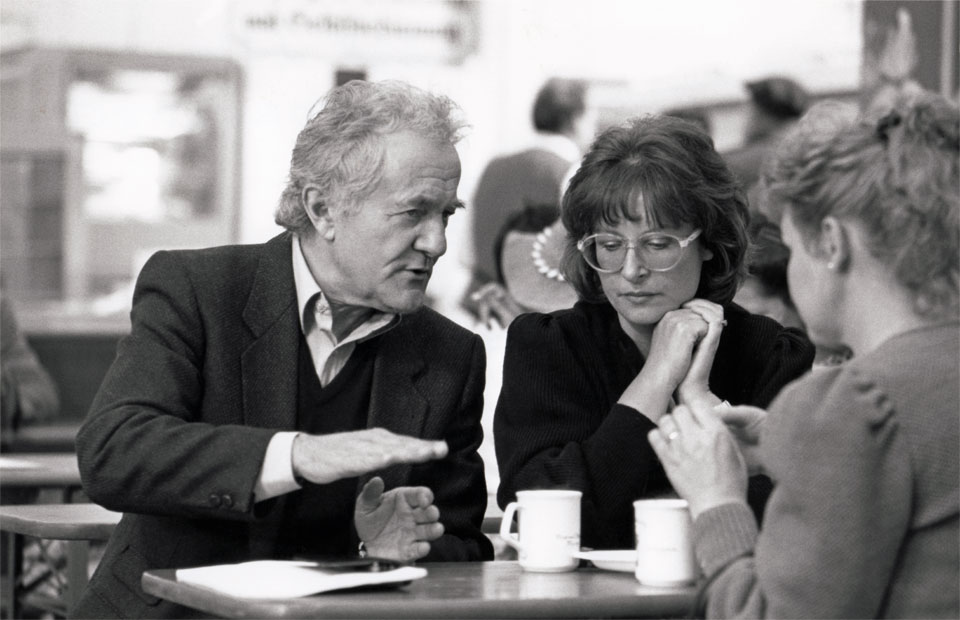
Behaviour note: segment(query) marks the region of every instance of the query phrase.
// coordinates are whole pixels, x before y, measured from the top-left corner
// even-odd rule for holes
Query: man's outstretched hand
[[[426,440],[410,436],[396,434],[381,428],[363,430],[322,435],[297,434],[292,447],[292,465],[294,474],[310,482],[324,484],[345,478],[355,477],[381,470],[396,464],[416,464],[444,458],[449,451],[445,441]]]

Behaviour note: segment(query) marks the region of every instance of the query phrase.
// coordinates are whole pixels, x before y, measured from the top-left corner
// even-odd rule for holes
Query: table
[[[76,454],[71,452],[62,453],[16,453],[0,456],[0,484],[10,487],[61,488],[67,493],[82,486]]]
[[[428,576],[397,589],[376,591],[329,593],[302,598],[255,600],[232,597],[201,587],[178,583],[173,569],[146,571],[141,584],[147,593],[217,616],[235,618],[518,618],[676,617],[688,615],[694,603],[695,587],[655,588],[639,585],[632,573],[602,571],[595,568],[582,568],[566,573],[526,573],[514,562],[483,562],[421,563],[429,572]]]
[[[38,423],[24,426],[11,433],[13,438],[6,438],[10,453],[54,453],[58,452],[63,453],[74,451],[75,439],[82,421],[58,421],[58,422]]]
[[[88,541],[106,541],[121,518],[121,513],[110,511],[95,504],[28,504],[26,505],[0,506],[0,528],[11,551],[8,558],[7,579],[4,584],[3,599],[9,606],[10,616],[14,618],[20,617],[19,610],[20,593],[17,582],[22,569],[19,564],[22,559],[23,537],[30,536],[45,540],[67,540],[66,591],[66,610],[56,609],[63,612],[73,608],[88,581]]]

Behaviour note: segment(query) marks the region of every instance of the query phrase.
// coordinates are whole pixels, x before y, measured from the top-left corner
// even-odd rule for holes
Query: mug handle
[[[511,527],[514,515],[519,506],[517,502],[510,502],[505,509],[503,514],[499,533],[502,540],[509,546],[520,552],[520,546],[519,535],[511,533]]]

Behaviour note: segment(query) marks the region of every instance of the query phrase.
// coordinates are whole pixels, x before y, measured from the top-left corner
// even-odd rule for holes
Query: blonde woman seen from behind
[[[768,206],[775,209],[791,253],[788,276],[792,296],[815,344],[847,345],[855,357],[844,365],[813,373],[785,388],[767,411],[737,406],[722,414],[727,427],[710,411],[692,404],[661,418],[649,438],[676,490],[689,502],[694,521],[696,554],[706,576],[702,599],[707,617],[960,617],[960,500],[957,459],[960,380],[958,337],[959,177],[958,108],[936,95],[921,93],[890,107],[880,118],[841,119],[829,108],[814,108],[782,145],[765,179]],[[747,472],[765,471],[776,483],[760,530],[744,499]]]

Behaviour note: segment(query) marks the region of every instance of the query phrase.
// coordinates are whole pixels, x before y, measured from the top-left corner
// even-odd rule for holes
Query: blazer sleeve
[[[588,335],[569,325],[562,327],[552,315],[528,314],[517,318],[509,327],[504,363],[502,387],[494,418],[495,445],[501,477],[497,500],[501,507],[514,500],[517,490],[540,488],[571,488],[583,491],[581,507],[582,541],[589,546],[609,546],[617,543],[617,532],[633,531],[631,502],[644,494],[653,473],[663,471],[645,435],[656,425],[635,409],[611,402],[604,384],[609,378],[602,375],[607,365],[598,357],[603,354],[590,344]]]
[[[424,561],[472,561],[493,559],[493,545],[481,529],[487,503],[487,490],[482,459],[477,451],[484,437],[481,423],[486,367],[485,350],[481,339],[475,333],[470,337],[469,364],[456,411],[451,414],[444,436],[449,448],[448,457],[429,469],[428,478],[422,481],[433,490],[436,504],[440,509],[440,519],[445,532],[441,538],[431,543],[431,551]]]
[[[244,519],[252,516],[253,492],[267,444],[275,431],[239,425],[240,413],[204,403],[204,349],[212,344],[207,342],[195,285],[179,255],[163,251],[153,256],[142,269],[134,292],[131,333],[119,344],[117,356],[103,381],[75,443],[84,489],[93,501],[115,511],[175,516]],[[217,426],[208,422],[217,418]]]
[[[878,617],[912,517],[913,475],[907,438],[900,432],[890,400],[870,384],[850,373],[824,371],[812,380],[793,386],[772,406],[767,430],[761,440],[762,457],[779,481],[771,496],[762,530],[749,536],[751,524],[723,518],[729,507],[720,507],[702,514],[694,524],[698,558],[703,562],[709,586],[706,592],[707,617]],[[788,409],[804,415],[781,415]]]

